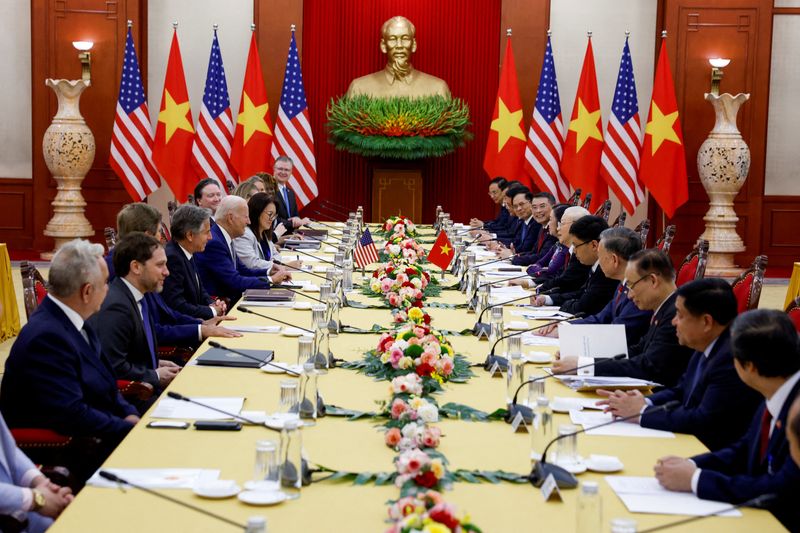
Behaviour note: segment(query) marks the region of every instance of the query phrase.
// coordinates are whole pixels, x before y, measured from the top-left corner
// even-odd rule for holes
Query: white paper
[[[654,477],[606,476],[606,481],[630,512],[637,513],[663,514],[697,516],[710,515],[730,507],[730,503],[721,502],[701,499],[691,492],[673,492],[662,487]],[[716,516],[739,517],[743,516],[739,510],[732,510]]]
[[[293,308],[294,302],[290,301],[286,302],[277,302],[259,301],[255,301],[243,300],[242,304],[247,307],[263,307],[286,308]]]
[[[567,406],[569,410],[580,407],[584,409],[603,410],[605,406],[598,406],[597,403],[602,400],[598,398],[561,397],[557,396],[553,398],[551,405]]]
[[[232,417],[204,407],[191,402],[169,398],[161,398],[151,415],[152,418],[184,419],[199,420],[218,420],[231,419]],[[244,397],[218,397],[214,398],[199,397],[191,399],[204,404],[238,415],[242,409],[244,401]]]
[[[613,357],[621,353],[627,356],[628,350],[624,324],[571,324],[567,322],[561,322],[558,326],[561,353],[567,356],[588,357],[594,358]]]
[[[548,346],[559,347],[559,339],[530,334],[523,334],[522,338],[522,342],[524,345],[541,346]]]
[[[582,425],[586,430],[586,435],[603,436],[640,437],[649,438],[675,438],[675,434],[671,432],[646,428],[642,428],[638,423],[632,423],[623,421],[603,427],[595,429],[586,429],[606,423],[610,422],[614,419],[612,413],[607,413],[595,411],[591,412],[572,410],[570,413],[570,418],[573,424]]]
[[[654,387],[661,386],[660,384],[650,381],[635,378],[608,376],[586,376],[564,375],[558,375],[554,377],[571,388],[576,389],[584,387],[601,387],[605,388],[636,387]]]
[[[196,484],[219,480],[220,470],[206,469],[172,468],[148,469],[102,468],[116,475],[127,481],[146,488],[155,489],[192,489]],[[118,483],[102,478],[96,473],[87,481],[87,485],[104,488],[118,488]]]
[[[243,333],[265,333],[269,334],[280,333],[281,327],[279,326],[224,326],[228,329],[238,332]]]

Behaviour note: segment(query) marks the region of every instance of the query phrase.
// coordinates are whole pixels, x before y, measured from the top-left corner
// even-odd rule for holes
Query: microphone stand
[[[314,333],[313,331],[308,329],[297,326],[270,316],[259,313],[241,305],[237,305],[237,309],[243,312],[251,314],[274,321],[281,324],[299,329],[313,335]],[[215,341],[209,341],[210,343]]]
[[[647,529],[641,531],[641,533],[649,533],[666,529],[682,525],[727,513],[743,507],[751,507],[759,509],[767,509],[779,499],[778,495],[773,493],[768,493],[756,497],[746,501],[715,512],[703,515],[695,516]]]
[[[280,261],[273,259],[273,262],[277,264],[293,270],[298,272],[307,274],[327,281],[326,277],[304,269],[297,267],[292,266]]]
[[[237,528],[241,531],[245,531],[247,526],[225,517],[211,512],[200,507],[184,502],[166,494],[164,494],[141,485],[130,482],[111,472],[106,470],[99,470],[98,475],[102,478],[117,483],[122,490],[122,485],[126,485],[181,506],[203,514]]]
[[[318,302],[327,305],[325,302],[318,298],[311,296],[300,291],[294,289],[289,286],[280,284],[278,285],[273,285],[273,288],[286,290],[293,293],[297,295],[303,296],[310,299]]]
[[[342,214],[349,216],[350,209],[345,206],[341,204],[336,203],[326,199],[322,199],[320,203],[330,207],[335,208]]]
[[[541,460],[535,465],[528,478],[531,483],[536,487],[540,487],[549,475],[553,475],[559,488],[575,488],[578,483],[575,476],[562,467],[552,464],[546,462],[547,453],[552,445],[556,442],[567,437],[572,437],[585,432],[639,417],[641,413],[636,414],[614,419],[610,421],[589,428],[585,427],[574,432],[558,436],[550,441],[543,451]],[[667,411],[679,406],[682,402],[674,400],[653,408],[650,411]]]
[[[300,376],[301,374],[286,367],[270,362],[261,360],[261,359],[251,356],[245,352],[227,347],[215,341],[209,341],[209,346],[231,352],[251,360],[280,369],[291,375]],[[213,407],[207,406],[208,408],[213,409]]]
[[[487,310],[496,307],[523,300],[530,299],[530,294],[522,297],[490,305],[483,309],[477,320],[472,330],[473,334],[479,337],[484,334],[488,336],[492,325],[481,322],[482,318]]]
[[[531,409],[523,405],[517,405],[518,394],[525,385],[541,381],[562,375],[567,375],[574,371],[599,365],[608,361],[624,359],[626,356],[625,352],[606,358],[602,358],[601,360],[577,367],[569,371],[555,372],[529,379],[520,384],[515,392],[511,403],[509,404],[508,415],[505,421],[511,424],[518,412],[521,413],[526,423],[531,423],[533,414]]]
[[[338,265],[332,261],[321,258],[313,255],[300,249],[293,249],[292,251],[297,253],[301,253],[317,260],[321,262],[327,263],[332,265],[340,269],[340,265]]]

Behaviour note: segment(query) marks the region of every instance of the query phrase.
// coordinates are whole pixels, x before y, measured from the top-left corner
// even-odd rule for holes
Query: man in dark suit
[[[516,195],[521,192],[530,192],[529,189],[517,181],[512,181],[507,183],[507,187],[503,191],[502,203],[508,211],[509,216],[505,225],[493,228],[491,231],[482,229],[471,232],[479,237],[478,242],[485,242],[487,249],[498,251],[503,246],[509,246],[515,239],[520,229],[522,222],[517,216],[515,208],[513,206],[513,200]]]
[[[685,372],[693,350],[679,344],[672,320],[676,314],[675,302],[676,298],[675,271],[669,256],[658,249],[644,249],[630,257],[626,270],[628,296],[639,309],[654,311],[648,331],[637,344],[629,347],[627,359],[598,361],[596,366],[582,369],[580,375],[624,376],[654,381],[668,387],[674,386]],[[552,366],[556,372],[572,372],[577,366],[592,363],[588,358],[578,358],[564,354]]]
[[[293,162],[291,158],[287,156],[280,156],[274,161],[273,174],[278,184],[278,188],[276,196],[276,206],[278,219],[278,223],[282,223],[286,228],[290,232],[304,225],[310,224],[310,218],[299,218],[295,192],[289,186],[289,182],[292,178],[293,168]]]
[[[542,257],[547,254],[557,241],[556,237],[550,234],[549,229],[550,215],[555,204],[555,198],[548,192],[537,192],[532,195],[531,206],[533,218],[537,225],[537,229],[533,245],[530,251],[524,252],[516,256],[511,259],[512,264],[526,266],[530,265],[538,261]]]
[[[102,258],[103,246],[78,239],[63,245],[53,258],[49,272],[49,293],[21,331],[10,351],[0,392],[0,408],[9,427],[47,428],[69,436],[89,436],[101,439],[101,446],[95,458],[96,464],[83,466],[81,472],[86,473],[99,466],[139,419],[135,408],[124,400],[119,393],[111,364],[102,350],[95,328],[85,322],[99,310],[108,290],[106,265]]]
[[[574,314],[580,313],[591,314],[598,313],[611,301],[618,284],[618,280],[607,278],[599,264],[598,251],[601,233],[608,228],[607,222],[600,217],[589,215],[581,218],[574,222],[569,229],[574,249],[573,253],[581,263],[591,269],[590,274],[581,287],[572,291],[551,291],[550,294],[537,297],[533,305],[558,305],[562,311]]]
[[[645,398],[639,391],[597,391],[600,395],[609,398],[603,402],[615,416],[626,417],[641,413],[638,422],[644,427],[693,434],[711,450],[716,450],[735,442],[746,432],[753,414],[761,401],[761,396],[742,382],[735,369],[730,343],[729,326],[737,314],[737,302],[730,285],[720,278],[707,278],[693,281],[677,289],[675,324],[679,343],[696,350],[690,361],[686,372],[675,387],[663,390]],[[668,412],[651,408],[674,400],[680,401],[681,406]],[[635,424],[636,418],[628,421]]]
[[[787,436],[790,447],[790,455],[797,466],[800,467],[800,396],[794,402],[789,412],[788,418],[789,422],[789,431],[787,432]]]
[[[620,283],[613,297],[601,311],[586,318],[570,321],[574,324],[621,324],[625,326],[627,344],[631,346],[637,344],[649,327],[653,311],[642,311],[627,296],[627,292]],[[635,253],[642,249],[642,243],[637,233],[628,228],[621,227],[605,229],[600,235],[600,242],[598,248],[598,259],[600,267],[607,278],[620,281],[624,279],[626,269],[629,258]],[[538,333],[549,336],[557,336],[557,324],[553,324]]]
[[[533,250],[541,228],[540,224],[534,219],[532,207],[533,195],[530,190],[526,189],[517,189],[513,197],[513,201],[512,206],[519,222],[515,235],[510,241],[502,241],[496,251],[499,258],[508,258],[513,256],[518,253],[529,253]]]
[[[668,490],[692,492],[703,499],[740,503],[765,494],[774,494],[779,498],[769,508],[789,531],[800,531],[800,508],[797,504],[797,496],[800,492],[800,469],[790,457],[790,448],[786,432],[789,408],[800,391],[800,352],[798,348],[798,336],[793,324],[785,313],[775,310],[758,309],[746,312],[736,318],[731,328],[731,342],[736,370],[743,382],[761,394],[765,400],[758,409],[746,434],[728,447],[688,459],[672,456],[661,458],[655,467],[656,478]]]
[[[505,228],[508,222],[509,217],[509,213],[503,204],[504,191],[507,187],[508,183],[506,179],[502,177],[495,177],[489,182],[488,191],[489,196],[495,204],[499,206],[499,210],[497,215],[494,219],[485,222],[473,217],[470,221],[470,227],[477,229],[484,229],[488,231],[493,231]]]
[[[160,291],[168,272],[165,253],[162,246],[154,237],[134,231],[126,236],[115,246],[114,261],[117,277],[110,285],[108,294],[99,312],[90,320],[90,324],[97,330],[104,352],[109,358],[118,379],[143,381],[151,384],[157,390],[161,390],[174,379],[180,369],[176,364],[169,361],[158,361],[157,354],[156,309],[152,308],[152,300],[144,296],[149,293]]]
[[[249,269],[236,256],[232,240],[244,234],[249,221],[248,207],[244,199],[237,196],[229,195],[223,199],[217,210],[216,222],[211,229],[212,239],[207,244],[205,250],[194,254],[197,268],[202,283],[209,293],[216,297],[230,299],[231,303],[237,302],[246,289],[268,289],[271,283],[279,283],[291,276],[283,270],[269,277],[266,269]]]
[[[207,319],[223,315],[226,310],[225,303],[219,300],[213,300],[206,291],[199,276],[195,262],[194,254],[203,252],[212,237],[209,210],[190,205],[182,205],[173,214],[170,231],[172,240],[165,245],[167,263],[170,274],[165,281],[162,297],[173,309],[190,316]]]

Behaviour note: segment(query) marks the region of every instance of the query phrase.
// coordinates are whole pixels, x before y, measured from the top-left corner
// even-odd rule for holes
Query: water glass
[[[506,339],[507,347],[507,355],[510,356],[518,354],[522,355],[521,354],[521,335],[518,334],[510,336]]]
[[[278,463],[278,456],[277,443],[270,440],[260,440],[256,442],[256,450],[253,481],[259,491],[272,491],[280,489],[280,471]]]
[[[502,306],[498,306],[491,309],[491,328],[489,338],[489,342],[496,342],[503,334],[503,317],[504,311]]]
[[[542,381],[538,381],[532,382],[528,384],[528,391],[527,398],[523,399],[523,404],[527,406],[532,406],[536,405],[537,398],[545,397],[545,383],[542,379]]]
[[[297,380],[280,380],[280,387],[279,413],[284,414],[297,414],[299,411],[299,389]]]
[[[314,337],[309,335],[303,335],[298,338],[298,352],[297,365],[301,366],[308,361],[312,361],[313,347]]]
[[[557,443],[556,458],[549,461],[554,462],[561,465],[566,464],[572,464],[577,462],[577,435],[572,434],[577,431],[577,426],[570,424],[563,424],[559,426],[558,432],[559,438],[563,435],[571,435],[560,439]]]

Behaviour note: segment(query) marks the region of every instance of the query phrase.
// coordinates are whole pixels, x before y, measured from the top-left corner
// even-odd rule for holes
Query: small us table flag
[[[354,252],[354,258],[358,267],[362,269],[366,266],[379,260],[379,259],[376,247],[368,229],[365,229],[363,234],[357,243]]]

